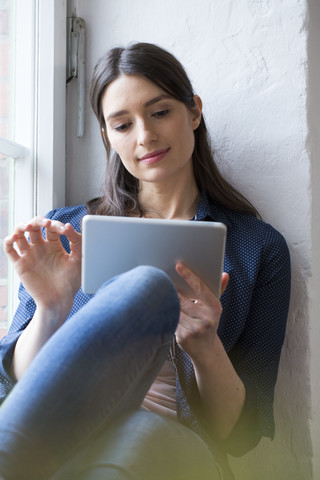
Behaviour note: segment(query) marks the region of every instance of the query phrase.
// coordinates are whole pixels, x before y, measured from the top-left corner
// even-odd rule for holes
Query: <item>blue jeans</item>
[[[7,480],[44,480],[78,463],[73,459],[80,458],[89,452],[88,461],[94,464],[93,454],[102,449],[97,447],[108,443],[104,437],[112,426],[115,430],[121,426],[115,426],[118,420],[126,418],[138,410],[145,395],[164,362],[179,318],[179,301],[174,287],[164,272],[151,267],[139,267],[112,280],[103,286],[95,296],[51,337],[38,354],[23,377],[17,384],[0,409],[0,475]],[[100,471],[99,475],[91,478],[136,478],[132,477],[114,477]],[[78,475],[77,471],[61,477],[70,480]],[[88,472],[84,477],[77,478],[91,479]]]

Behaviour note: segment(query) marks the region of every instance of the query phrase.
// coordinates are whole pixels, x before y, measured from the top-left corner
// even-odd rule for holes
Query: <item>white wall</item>
[[[319,169],[317,162],[320,146],[313,135],[317,133],[316,121],[320,108],[316,93],[319,70],[308,75],[309,62],[316,62],[318,34],[316,20],[320,7],[315,0],[310,1],[314,17],[309,20],[307,0],[226,0],[222,2],[210,0],[134,0],[118,0],[114,2],[102,0],[72,0],[77,15],[85,19],[87,28],[87,63],[88,81],[97,58],[109,48],[135,41],[149,41],[167,48],[179,58],[186,68],[198,93],[203,99],[204,111],[220,165],[227,176],[257,207],[266,221],[270,222],[285,235],[291,251],[293,272],[292,301],[275,400],[277,431],[274,443],[264,439],[253,452],[232,462],[238,478],[249,480],[306,480],[320,477],[318,434],[315,421],[319,421],[320,388],[317,372],[318,349],[315,334],[319,339],[317,290],[320,272],[319,249],[316,242],[319,237],[319,223],[312,222],[319,210]],[[67,178],[67,204],[81,203],[98,194],[104,173],[104,155],[97,123],[87,102],[85,134],[84,139],[77,139],[74,134],[76,82],[72,82],[68,87]],[[310,103],[312,97],[317,103]]]

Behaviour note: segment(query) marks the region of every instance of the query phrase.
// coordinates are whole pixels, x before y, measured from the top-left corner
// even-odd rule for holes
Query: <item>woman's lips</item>
[[[170,149],[171,148],[167,148],[167,149],[158,150],[147,154],[140,158],[139,161],[146,164],[150,164],[155,163],[159,161],[167,154]]]

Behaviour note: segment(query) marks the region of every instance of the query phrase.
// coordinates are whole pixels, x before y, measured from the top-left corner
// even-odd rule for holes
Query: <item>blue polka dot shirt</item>
[[[246,401],[240,418],[232,433],[225,442],[219,442],[208,429],[207,423],[203,417],[193,368],[189,357],[176,345],[174,359],[177,378],[177,410],[179,420],[202,436],[213,450],[218,448],[238,456],[252,448],[262,436],[274,437],[273,401],[281,350],[284,340],[290,293],[290,261],[288,249],[284,238],[273,227],[250,215],[233,211],[210,202],[203,194],[194,221],[216,221],[224,223],[227,227],[227,233],[224,268],[230,277],[227,289],[221,299],[223,311],[219,326],[218,333],[234,367],[246,387]],[[16,341],[35,313],[35,303],[24,287],[20,284],[19,293],[20,301],[8,334],[0,343],[0,401],[4,400],[13,387],[14,382],[10,375],[10,367]],[[82,218],[87,213],[85,205],[54,210],[48,214],[49,218],[71,223],[76,230],[80,231]],[[87,303],[91,296],[83,293],[81,289],[76,294],[68,319]],[[66,237],[60,237],[64,247],[69,252],[69,245]]]

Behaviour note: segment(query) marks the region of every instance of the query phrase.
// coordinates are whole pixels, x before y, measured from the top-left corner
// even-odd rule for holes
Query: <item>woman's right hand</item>
[[[33,298],[39,308],[49,310],[61,309],[60,315],[67,314],[72,306],[75,293],[80,288],[81,278],[81,234],[75,231],[69,223],[65,224],[42,217],[36,217],[24,225],[19,225],[11,236],[7,237],[4,242],[4,249],[8,257],[13,264],[16,271],[25,287]],[[60,240],[60,235],[65,235],[70,242],[70,255],[65,251]],[[46,230],[46,239],[42,234],[41,227]],[[30,241],[26,240],[25,233],[29,233]]]

